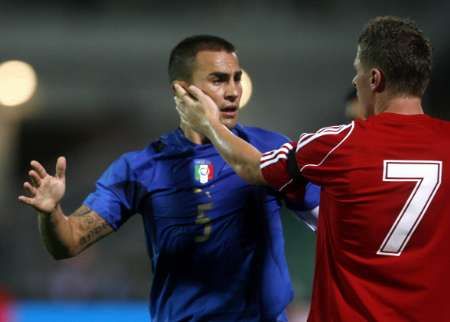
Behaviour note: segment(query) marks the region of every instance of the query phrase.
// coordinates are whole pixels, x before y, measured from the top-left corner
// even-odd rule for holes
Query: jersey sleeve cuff
[[[83,203],[83,205],[84,205],[96,213],[105,220],[108,225],[110,225],[113,230],[116,231],[120,228],[121,224],[114,220],[114,216],[111,215],[105,207],[102,207],[100,203],[96,202],[96,198],[92,196],[88,196]]]

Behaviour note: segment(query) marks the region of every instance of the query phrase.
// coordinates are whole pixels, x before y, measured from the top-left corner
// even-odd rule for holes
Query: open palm
[[[32,161],[31,164],[32,169],[28,172],[32,182],[25,182],[24,187],[29,194],[28,196],[22,195],[18,197],[20,201],[35,208],[38,212],[49,213],[53,211],[59,203],[63,197],[65,192],[65,179],[66,161],[64,157],[59,157],[56,166],[56,172],[55,176],[49,175],[43,166],[38,161]]]

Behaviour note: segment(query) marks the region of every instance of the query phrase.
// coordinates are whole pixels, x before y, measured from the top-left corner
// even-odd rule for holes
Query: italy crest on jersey
[[[213,179],[214,171],[214,167],[212,163],[210,161],[206,160],[195,160],[194,163],[194,172],[195,180],[201,184],[205,184],[209,181]]]

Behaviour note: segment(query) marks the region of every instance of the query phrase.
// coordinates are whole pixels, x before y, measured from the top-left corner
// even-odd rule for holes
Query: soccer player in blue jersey
[[[124,154],[113,162],[97,182],[96,190],[88,196],[81,207],[68,217],[59,206],[65,191],[66,160],[62,156],[57,160],[55,177],[50,175],[38,161],[31,161],[30,180],[23,185],[29,194],[18,199],[38,210],[41,235],[49,252],[57,259],[75,256],[96,241],[118,229],[136,212],[142,215],[153,272],[153,280],[150,298],[150,315],[152,321],[176,322],[187,321],[231,322],[236,321],[287,321],[284,312],[293,295],[284,252],[284,243],[280,218],[280,200],[274,191],[247,184],[236,175],[205,137],[181,123],[179,128],[162,136],[143,150]],[[220,110],[220,120],[237,135],[263,151],[271,150],[288,141],[283,135],[261,129],[239,125],[237,121],[242,90],[240,81],[242,73],[234,46],[226,40],[212,36],[194,36],[184,40],[172,50],[169,65],[169,76],[172,83],[187,86],[194,83],[212,98]],[[318,206],[318,187],[307,184],[302,205],[296,204],[295,210],[310,210]],[[308,224],[314,226],[314,217],[305,218]]]

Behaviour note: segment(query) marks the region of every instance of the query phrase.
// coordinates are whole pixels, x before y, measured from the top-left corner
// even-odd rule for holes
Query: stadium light
[[[252,94],[253,88],[251,79],[247,72],[244,69],[242,75],[241,79],[242,93],[242,94],[239,107],[242,108],[249,102]]]
[[[18,106],[28,101],[33,95],[37,86],[37,78],[34,69],[27,63],[16,60],[11,60],[0,64],[0,104],[7,106]]]

